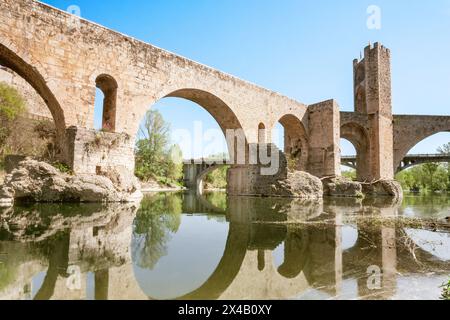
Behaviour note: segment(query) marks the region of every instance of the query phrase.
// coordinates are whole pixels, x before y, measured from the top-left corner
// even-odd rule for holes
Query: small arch
[[[96,79],[96,87],[101,90],[103,94],[102,111],[102,124],[101,129],[107,131],[114,132],[116,128],[116,113],[117,93],[118,85],[115,79],[111,75],[101,74]]]
[[[365,129],[361,126],[355,123],[346,123],[341,128],[341,138],[345,139],[352,143],[356,151],[356,163],[357,179],[360,181],[366,181],[369,177],[370,160],[369,157],[370,141],[367,133]]]
[[[308,159],[308,138],[306,130],[303,124],[299,118],[291,114],[287,114],[282,117],[279,121],[284,130],[284,152],[287,156],[295,161],[295,170],[306,171],[307,167]]]
[[[263,122],[258,125],[258,142],[259,144],[263,144],[267,143],[266,134],[266,128]]]

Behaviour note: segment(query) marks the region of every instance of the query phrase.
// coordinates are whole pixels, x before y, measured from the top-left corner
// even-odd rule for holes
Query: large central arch
[[[185,88],[174,91],[168,94],[164,97],[179,98],[185,99],[193,102],[203,107],[207,111],[211,114],[211,115],[217,122],[225,134],[225,131],[231,129],[242,129],[242,125],[235,114],[227,104],[222,100],[213,94],[199,89],[189,88]]]
[[[246,146],[247,144],[247,140],[243,128],[234,111],[230,107],[230,106],[217,96],[205,90],[193,88],[185,88],[174,90],[161,96],[151,103],[151,107],[164,98],[176,98],[185,99],[197,104],[207,111],[214,119],[218,124],[226,137],[227,130],[235,130],[235,134],[240,135]],[[139,119],[143,119],[148,109],[148,105],[140,110]],[[230,154],[238,142],[236,138],[233,145],[229,144],[232,142],[227,141]],[[136,130],[136,136],[137,136],[139,130]]]

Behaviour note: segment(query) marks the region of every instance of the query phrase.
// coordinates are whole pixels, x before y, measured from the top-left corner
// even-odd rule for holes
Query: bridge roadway
[[[450,155],[446,154],[410,154],[405,157],[400,164],[397,170],[397,173],[405,170],[413,166],[422,164],[427,163],[450,163]],[[356,169],[356,156],[342,156],[341,161],[342,165],[355,169]]]

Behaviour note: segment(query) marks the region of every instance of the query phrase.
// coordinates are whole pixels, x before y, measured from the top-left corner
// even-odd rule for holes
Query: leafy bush
[[[223,166],[213,171],[206,176],[205,180],[204,180],[208,188],[224,189],[227,185],[227,175],[228,169],[231,167],[227,166]]]
[[[72,169],[66,164],[59,162],[54,162],[52,165],[58,170],[63,173],[72,175],[73,173]]]
[[[349,171],[344,171],[342,172],[342,176],[350,180],[355,181],[357,180],[357,175],[356,170],[347,170]]]
[[[3,82],[0,82],[0,117],[1,117],[8,121],[11,121],[15,119],[26,110],[26,106],[24,100],[18,91],[14,88]]]

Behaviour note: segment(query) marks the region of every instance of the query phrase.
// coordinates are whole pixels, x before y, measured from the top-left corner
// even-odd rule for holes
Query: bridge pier
[[[69,165],[76,174],[97,174],[109,168],[114,168],[121,167],[133,172],[135,168],[134,139],[129,135],[125,133],[120,133],[100,132],[93,129],[87,129],[73,126],[68,128],[65,135],[65,147],[67,151],[65,157],[64,162]]]

